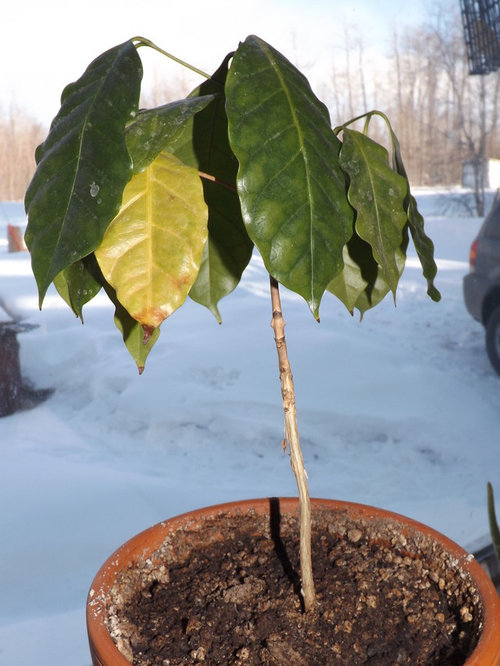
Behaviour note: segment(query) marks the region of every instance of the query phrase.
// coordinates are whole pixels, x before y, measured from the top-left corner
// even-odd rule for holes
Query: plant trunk
[[[272,320],[271,325],[274,331],[278,356],[285,423],[284,432],[284,449],[288,445],[290,449],[291,466],[295,476],[298,488],[300,512],[300,558],[302,593],[305,611],[310,613],[316,609],[316,599],[312,569],[311,542],[311,506],[306,474],[300,444],[297,425],[294,384],[288,356],[284,331],[285,325],[282,313],[278,282],[270,276],[271,299],[272,305]]]

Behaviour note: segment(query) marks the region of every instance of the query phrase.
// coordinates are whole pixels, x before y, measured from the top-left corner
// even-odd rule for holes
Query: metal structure
[[[500,67],[500,0],[460,0],[463,25],[469,65],[469,74],[487,74],[496,70]]]

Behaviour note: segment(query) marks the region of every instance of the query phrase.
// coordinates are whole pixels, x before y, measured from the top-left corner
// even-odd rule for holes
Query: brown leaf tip
[[[144,335],[142,341],[144,345],[148,343],[156,327],[147,325],[142,325]]]

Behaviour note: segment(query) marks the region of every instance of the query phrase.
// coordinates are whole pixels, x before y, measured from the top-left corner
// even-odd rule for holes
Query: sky
[[[367,49],[385,50],[394,28],[425,22],[428,0],[415,0],[401,13],[401,2],[393,0],[271,0],[183,0],[141,0],[140,9],[137,0],[86,0],[80,3],[71,3],[66,0],[17,0],[2,8],[2,39],[0,43],[0,112],[9,113],[11,109],[20,108],[47,125],[58,111],[61,91],[66,84],[79,78],[89,63],[104,50],[138,35],[146,37],[173,54],[205,71],[214,71],[227,53],[249,34],[255,34],[269,42],[297,65],[312,80],[321,77],[338,50],[343,47],[346,27],[360,29]],[[177,82],[185,76],[178,64],[172,67],[163,56],[140,49],[145,69],[144,86],[152,86],[155,80],[172,79]],[[195,86],[200,81],[192,78]]]

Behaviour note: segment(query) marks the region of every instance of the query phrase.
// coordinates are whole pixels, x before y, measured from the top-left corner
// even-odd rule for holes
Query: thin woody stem
[[[282,313],[278,282],[270,276],[271,299],[272,305],[272,320],[271,325],[274,330],[275,340],[278,356],[283,404],[285,420],[285,444],[289,444],[292,469],[294,473],[298,487],[300,508],[300,558],[302,593],[306,612],[314,611],[316,607],[316,599],[312,569],[311,542],[311,507],[306,474],[300,444],[297,425],[294,384],[288,356],[284,330],[285,324]]]

